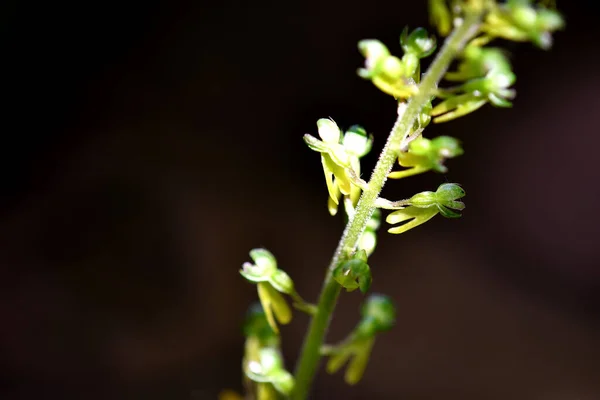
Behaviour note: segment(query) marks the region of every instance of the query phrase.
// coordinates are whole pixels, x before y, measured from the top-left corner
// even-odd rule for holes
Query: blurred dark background
[[[0,397],[4,399],[55,398],[118,399],[214,399],[222,388],[240,389],[243,340],[239,327],[248,304],[255,300],[255,288],[242,280],[237,272],[249,249],[263,245],[273,251],[305,297],[316,299],[324,270],[343,227],[341,219],[327,216],[327,195],[318,157],[300,139],[305,132],[316,133],[316,119],[331,116],[344,128],[358,122],[375,134],[375,152],[366,160],[365,172],[372,167],[395,117],[394,102],[354,73],[363,61],[355,48],[359,39],[377,37],[399,54],[398,36],[404,26],[428,25],[425,1],[316,2],[162,1],[130,2],[4,1],[0,4],[2,127],[0,205]],[[463,139],[466,155],[450,162],[447,176],[431,174],[389,184],[384,195],[395,200],[449,181],[463,183],[469,196],[462,220],[439,219],[399,237],[381,233],[379,248],[372,258],[375,291],[391,295],[399,308],[397,327],[379,338],[363,381],[354,388],[346,388],[340,376],[318,375],[313,399],[479,399],[600,400],[600,197],[598,164],[600,99],[599,6],[593,1],[558,2],[567,17],[567,31],[557,34],[554,50],[545,53],[527,44],[510,44],[519,94],[511,111],[487,107],[469,117],[427,129],[428,136],[447,134]],[[342,297],[328,340],[337,341],[356,323],[361,295],[354,293]],[[283,328],[284,352],[292,369],[308,318],[297,313],[292,324]]]

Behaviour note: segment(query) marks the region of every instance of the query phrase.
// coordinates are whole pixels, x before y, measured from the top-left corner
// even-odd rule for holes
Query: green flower
[[[286,396],[290,395],[294,387],[294,377],[284,368],[281,354],[276,348],[266,347],[258,350],[257,358],[247,363],[245,373],[252,381],[260,383],[269,383],[280,393]]]
[[[293,282],[287,273],[277,268],[277,263],[275,258],[267,249],[253,249],[250,253],[250,257],[254,260],[254,265],[248,262],[244,263],[240,272],[243,277],[252,282],[257,283],[258,295],[268,323],[275,333],[279,333],[276,321],[282,324],[288,324],[292,318],[292,312],[287,302],[280,293],[294,295],[295,291]]]
[[[365,67],[358,70],[358,75],[365,79],[371,80],[373,84],[385,93],[393,96],[398,99],[407,99],[418,92],[417,84],[420,79],[420,59],[428,56],[435,50],[436,42],[434,37],[430,37],[425,29],[417,28],[409,34],[408,28],[405,28],[400,38],[400,42],[404,52],[402,59],[392,55],[384,44],[377,40],[369,39],[358,42],[359,50],[365,58]]]
[[[324,346],[322,350],[322,354],[330,356],[326,366],[327,372],[331,374],[335,373],[344,365],[348,362],[344,377],[346,383],[353,385],[359,382],[362,377],[370,356],[375,340],[376,334],[389,330],[395,324],[395,309],[389,297],[375,294],[368,297],[361,309],[362,319],[350,335],[343,341],[337,345],[333,346]]]
[[[507,108],[512,106],[511,100],[516,94],[514,90],[509,88],[515,81],[516,77],[512,72],[498,71],[492,71],[484,78],[474,79],[455,89],[447,92],[454,94],[435,106],[432,111],[431,115],[435,117],[433,122],[446,122],[460,117],[477,110],[488,102],[497,107]]]
[[[408,71],[406,65],[398,57],[391,55],[386,46],[377,40],[370,39],[368,40],[363,40],[358,43],[359,50],[365,58],[365,67],[358,70],[358,75],[365,79],[371,80],[374,85],[382,91],[397,98],[408,98],[417,93],[418,89],[412,77],[413,74]]]
[[[515,82],[516,78],[507,57],[501,50],[493,48],[482,48],[476,43],[471,43],[464,51],[457,71],[446,73],[446,79],[453,81],[466,81],[461,85],[453,88],[440,90],[438,96],[446,99],[434,107],[431,112],[435,122],[445,122],[465,115],[478,109],[488,102],[497,107],[512,107],[510,100],[515,97],[515,91],[509,87]]]
[[[436,47],[436,41],[434,36],[429,36],[428,32],[423,28],[417,28],[409,34],[408,27],[405,27],[401,35],[400,40],[401,46],[404,52],[402,60],[406,75],[418,83],[420,80],[420,59],[427,57],[435,51]]]
[[[457,72],[447,72],[443,78],[449,81],[467,81],[471,79],[480,78],[484,77],[492,71],[502,71],[506,73],[511,72],[511,66],[505,51],[499,48],[487,47],[483,47],[475,40],[468,45],[460,56]]]
[[[530,41],[537,46],[543,49],[549,49],[552,44],[552,33],[564,27],[564,20],[559,12],[542,6],[534,7],[531,0],[508,0],[505,4],[499,5],[488,15],[482,28],[483,32],[492,37],[498,37],[509,40],[521,42]]]
[[[343,135],[336,123],[330,119],[318,119],[317,124],[320,140],[308,134],[304,135],[304,140],[311,149],[320,153],[327,186],[329,194],[328,209],[331,215],[336,215],[341,196],[348,196],[354,206],[359,199],[361,191],[367,184],[360,179],[360,159],[370,151],[372,146],[372,137],[368,136],[365,130],[358,126],[353,126]]]
[[[444,164],[446,159],[462,155],[463,151],[458,140],[454,138],[446,136],[441,136],[431,140],[421,137],[411,142],[407,152],[398,152],[398,161],[401,167],[409,168],[404,170],[391,172],[388,176],[394,179],[398,179],[432,170],[436,172],[445,173],[447,169]]]
[[[462,211],[465,207],[464,203],[457,200],[465,196],[465,191],[458,184],[447,183],[439,186],[435,193],[429,191],[419,193],[407,200],[395,203],[389,203],[384,207],[398,209],[387,216],[386,221],[391,224],[402,224],[388,230],[389,233],[398,234],[405,232],[429,220],[439,213],[446,218],[457,218],[461,216],[457,211]]]

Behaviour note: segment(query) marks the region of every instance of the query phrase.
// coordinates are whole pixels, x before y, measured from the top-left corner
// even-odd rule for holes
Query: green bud
[[[374,231],[378,229],[381,223],[381,210],[376,208],[371,217],[367,223],[367,229],[370,230]]]
[[[401,35],[400,40],[401,45],[405,53],[409,54],[413,54],[418,58],[423,58],[429,56],[435,51],[436,45],[436,40],[434,36],[429,36],[428,32],[423,28],[417,28],[409,34],[406,26]]]
[[[377,243],[377,236],[376,232],[379,227],[381,223],[381,209],[376,208],[371,217],[367,222],[367,226],[360,239],[358,244],[358,248],[364,252],[366,256],[370,256],[374,251],[376,247]]]
[[[431,145],[435,150],[439,158],[451,158],[459,156],[463,154],[463,150],[458,140],[452,137],[446,136],[440,136],[431,140]]]
[[[418,126],[414,127],[417,129],[420,128],[424,128],[430,124],[431,118],[431,116],[432,104],[430,100],[428,103],[426,103],[419,114],[417,122],[418,122]]]
[[[358,248],[365,251],[369,256],[374,252],[377,242],[377,236],[374,230],[365,230],[360,239],[358,244]]]
[[[406,77],[411,77],[417,81],[418,81],[420,77],[417,74],[420,68],[420,63],[419,58],[415,55],[411,53],[406,53],[402,58],[403,66],[404,70],[403,75]]]
[[[440,207],[444,206],[460,210],[464,209],[464,204],[461,202],[457,202],[456,200],[465,196],[465,192],[459,185],[451,183],[446,183],[439,186],[436,192],[427,191],[419,193],[410,198],[409,201],[410,205],[419,208],[428,208],[434,206]],[[443,212],[441,208],[439,212]]]
[[[333,272],[333,278],[343,287],[349,292],[359,288],[362,293],[366,293],[371,285],[372,279],[370,269],[366,261],[366,252],[364,250],[357,252],[356,256],[352,259],[341,263]]]
[[[439,187],[436,192],[437,204],[436,204],[441,215],[447,218],[459,218],[461,215],[451,209],[462,211],[465,207],[464,203],[457,200],[465,196],[466,194],[462,188],[456,184],[450,183],[446,183]]]
[[[435,194],[437,198],[437,201],[442,202],[442,203],[451,201],[456,200],[465,196],[466,194],[464,190],[458,185],[453,183],[446,183],[439,186]]]
[[[374,325],[376,332],[386,331],[392,328],[395,322],[396,315],[396,311],[392,301],[388,296],[377,294],[372,294],[366,300],[361,309],[361,314],[364,320],[370,320]]]
[[[372,147],[372,138],[367,133],[365,129],[357,125],[353,125],[344,135],[342,142],[343,146],[348,152],[353,154],[360,158],[369,153]]]
[[[409,146],[409,153],[418,156],[428,156],[432,151],[432,141],[423,137],[420,137],[411,142]]]
[[[294,284],[292,280],[288,274],[282,270],[277,270],[270,277],[269,281],[274,288],[280,292],[290,294],[294,291]]]

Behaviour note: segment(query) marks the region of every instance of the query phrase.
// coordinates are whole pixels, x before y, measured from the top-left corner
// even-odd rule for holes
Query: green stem
[[[306,399],[320,360],[320,349],[340,292],[341,287],[332,277],[332,272],[343,258],[350,256],[354,251],[367,223],[375,209],[375,202],[396,159],[395,149],[398,149],[409,136],[415,121],[424,106],[430,99],[450,64],[462,50],[467,42],[477,33],[483,13],[475,13],[466,16],[463,22],[446,40],[420,84],[418,93],[411,98],[408,103],[400,103],[398,117],[373,172],[367,188],[361,196],[354,215],[348,223],[341,238],[327,271],[320,296],[316,315],[312,319],[304,343],[295,374],[295,387],[291,397],[295,400],[302,400]]]

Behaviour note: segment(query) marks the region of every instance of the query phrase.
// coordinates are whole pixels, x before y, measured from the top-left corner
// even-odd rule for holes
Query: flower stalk
[[[340,263],[353,255],[366,226],[376,207],[375,203],[396,160],[396,149],[406,147],[415,123],[421,111],[430,101],[437,89],[438,85],[452,62],[463,49],[468,41],[475,36],[482,22],[484,10],[467,14],[462,22],[447,39],[418,86],[418,91],[406,102],[399,102],[398,116],[366,188],[363,192],[352,217],[347,224],[327,271],[317,306],[317,312],[312,318],[295,372],[295,385],[291,398],[295,400],[302,400],[306,399],[321,358],[320,352],[329,323],[342,287],[333,278],[333,272]]]

